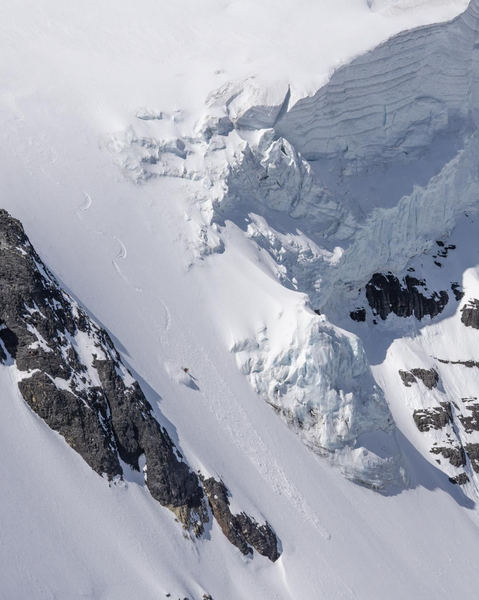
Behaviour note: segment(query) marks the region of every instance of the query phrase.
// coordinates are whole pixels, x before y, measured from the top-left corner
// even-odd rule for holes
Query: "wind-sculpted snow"
[[[258,83],[252,77],[245,80],[228,83],[210,94],[205,102],[210,109],[219,109],[220,115],[224,111],[235,128],[256,130],[269,128],[273,127],[282,113],[287,107],[290,95],[289,87],[280,83],[266,87]]]
[[[443,4],[442,0],[366,0],[368,7],[374,12],[379,12],[385,15],[391,16],[405,10],[410,10],[421,6],[435,3],[439,4]]]
[[[290,141],[306,158],[314,160],[327,157],[338,157],[364,165],[369,161],[395,159],[401,156],[404,161],[410,161],[441,132],[450,129],[459,129],[477,118],[478,73],[476,44],[479,33],[479,2],[473,0],[465,14],[449,23],[430,26],[400,34],[376,49],[341,68],[334,74],[329,83],[315,94],[296,103],[275,126],[277,133]]]

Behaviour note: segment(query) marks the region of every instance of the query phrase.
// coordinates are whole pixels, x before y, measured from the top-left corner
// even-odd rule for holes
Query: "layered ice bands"
[[[358,233],[350,247],[344,254],[333,274],[334,283],[330,283],[336,294],[339,289],[345,290],[353,285],[356,290],[367,282],[373,273],[385,271],[399,272],[405,269],[411,259],[431,249],[435,244],[435,239],[448,236],[451,232],[460,216],[466,211],[477,212],[479,196],[479,140],[477,132],[466,143],[466,147],[435,176],[425,188],[416,188],[412,194],[401,199],[396,207],[389,209],[376,209]]]
[[[373,51],[364,55],[336,71],[328,84],[311,97],[300,100],[285,113],[275,126],[277,133],[286,138],[309,160],[324,158],[339,157],[362,164],[378,160],[393,159],[402,154],[406,160],[412,160],[415,154],[430,143],[438,133],[448,130],[460,130],[476,124],[479,98],[478,51],[476,45],[479,34],[479,1],[472,0],[466,12],[449,23],[429,26],[399,34]]]

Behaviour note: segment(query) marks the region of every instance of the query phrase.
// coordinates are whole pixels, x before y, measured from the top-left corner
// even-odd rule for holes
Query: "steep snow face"
[[[195,216],[197,257],[225,250],[222,227],[229,219],[240,226],[246,215],[246,235],[272,256],[271,273],[290,288],[307,292],[312,305],[336,321],[352,309],[360,290],[376,272],[402,273],[414,258],[432,249],[436,239],[447,237],[464,211],[476,211],[479,186],[476,158],[479,150],[475,129],[477,72],[475,42],[479,29],[478,2],[472,2],[465,14],[448,24],[422,28],[399,36],[336,72],[329,84],[311,98],[299,101],[290,108],[291,90],[281,87],[261,91],[252,79],[222,87],[207,98],[208,115],[197,124],[194,136],[185,137],[178,133],[165,142],[156,128],[156,139],[130,130],[122,145],[113,140],[111,146],[118,163],[139,182],[164,175],[199,182],[199,188],[190,188],[192,202],[202,208]],[[334,457],[350,478],[377,487],[403,480],[400,456],[394,441],[394,426],[381,391],[373,385],[363,348],[356,338],[296,307],[293,313],[281,318],[280,336],[275,322],[262,322],[253,335],[236,340],[232,347],[242,372],[248,376],[255,390],[289,422],[309,445]],[[352,202],[340,202],[340,187],[344,181],[351,188],[371,171],[379,179],[379,161],[391,184],[402,176],[415,185],[414,163],[422,160],[433,176],[391,208],[378,208],[364,218]],[[386,449],[376,455],[360,444],[366,434],[389,435]],[[318,177],[329,173],[336,173],[335,193],[329,192]],[[434,156],[436,140],[448,148],[448,152]],[[298,151],[319,163],[311,168]],[[355,460],[354,451],[365,460]]]
[[[284,286],[307,293],[312,306],[333,319],[353,309],[360,290],[376,272],[405,270],[411,258],[430,250],[436,238],[447,236],[464,210],[475,210],[479,189],[476,159],[478,148],[475,130],[477,72],[475,42],[479,30],[478,3],[474,0],[463,15],[449,23],[421,28],[398,36],[335,73],[328,84],[313,96],[294,103],[291,87],[281,85],[262,87],[253,77],[225,85],[206,97],[206,113],[187,136],[177,119],[146,109],[133,126],[110,137],[109,147],[117,164],[137,183],[170,176],[183,180],[193,208],[189,212],[190,244],[197,258],[226,251],[225,234],[230,220],[273,259],[267,268]],[[270,320],[245,319],[236,329],[253,332],[249,337],[239,334],[233,345],[240,368],[247,375],[256,391],[284,417],[310,446],[333,457],[350,477],[376,487],[403,481],[400,454],[394,440],[394,426],[381,391],[375,388],[361,344],[334,326],[303,311],[300,298],[291,313],[281,320],[281,335],[274,333],[279,324]],[[399,179],[411,185],[425,182],[389,208],[379,208],[365,215],[375,201],[356,203],[353,194],[364,195],[384,175],[391,189]],[[387,450],[369,459],[369,450],[361,446],[362,435],[387,431]],[[352,454],[358,445],[364,449],[364,474]],[[416,179],[422,161],[427,179]],[[434,155],[438,139],[443,150]],[[378,204],[385,204],[376,191]]]
[[[478,146],[475,136],[469,137],[475,126],[475,40],[478,27],[477,4],[473,2],[466,13],[451,23],[423,28],[401,35],[336,72],[331,81],[314,96],[291,105],[291,89],[281,85],[263,88],[252,78],[223,86],[206,98],[207,113],[187,136],[174,118],[147,109],[136,115],[141,122],[111,137],[108,145],[118,165],[137,183],[165,176],[185,180],[193,209],[190,213],[190,242],[198,258],[226,250],[221,228],[228,219],[240,225],[248,214],[246,235],[271,254],[273,275],[290,288],[307,292],[313,306],[329,314],[342,313],[339,305],[346,297],[353,301],[374,272],[403,270],[411,258],[429,249],[436,238],[448,235],[462,211],[474,209],[478,190],[476,158]],[[252,337],[243,337],[232,345],[241,369],[250,379],[255,390],[297,429],[306,443],[333,456],[353,479],[378,487],[402,479],[399,453],[391,435],[394,427],[381,391],[374,386],[360,342],[314,316],[304,315],[294,307],[292,325],[284,329],[287,318],[282,320],[282,336],[275,335],[276,324],[263,323]],[[339,193],[330,193],[318,177],[332,170],[354,185],[354,174],[376,168],[379,156],[383,164],[407,165],[425,156],[438,134],[460,141],[457,154],[423,187],[406,196],[393,208],[375,210],[362,224],[354,204],[340,201]],[[351,455],[363,435],[374,432],[388,432],[388,451],[364,462],[365,475]],[[298,151],[321,165],[313,170]],[[440,68],[441,81],[432,75]]]

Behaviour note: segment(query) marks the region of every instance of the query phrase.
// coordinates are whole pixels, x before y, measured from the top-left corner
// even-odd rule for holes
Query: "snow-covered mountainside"
[[[0,358],[9,368],[11,379],[17,381],[20,393],[33,411],[66,440],[98,474],[116,483],[124,482],[125,468],[144,474],[144,480],[153,498],[176,514],[186,532],[192,531],[198,538],[204,534],[204,527],[209,520],[203,486],[212,512],[228,539],[245,554],[253,553],[252,546],[273,561],[279,558],[276,537],[268,524],[259,525],[244,513],[233,515],[229,509],[228,491],[224,483],[191,472],[166,431],[155,418],[151,407],[137,383],[123,365],[120,357],[106,331],[95,324],[71,297],[66,294],[45,267],[26,236],[20,223],[11,218],[6,211],[0,211],[0,284],[1,294]],[[224,496],[221,501],[209,491],[220,485]],[[186,383],[193,385],[193,381],[185,374]]]
[[[476,243],[479,194],[477,113],[479,2],[402,0],[274,1],[144,2],[140,8],[125,1],[66,6],[57,0],[21,1],[4,8],[0,41],[1,202],[0,225],[0,384],[4,419],[0,427],[3,487],[0,516],[0,598],[184,599],[378,599],[477,597],[479,469],[479,275]]]

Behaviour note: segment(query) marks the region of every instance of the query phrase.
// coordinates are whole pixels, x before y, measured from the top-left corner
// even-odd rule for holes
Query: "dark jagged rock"
[[[443,406],[424,409],[414,411],[413,417],[417,427],[421,432],[427,432],[432,429],[436,430],[443,429],[448,424],[452,422],[452,413],[450,404],[445,403]]]
[[[366,297],[372,310],[384,320],[392,313],[400,317],[408,317],[413,315],[420,320],[427,315],[434,317],[441,313],[450,298],[446,291],[434,292],[428,296],[421,292],[420,287],[426,291],[425,282],[409,275],[405,276],[401,281],[391,273],[385,274],[375,273],[366,286]]]
[[[406,387],[411,387],[413,383],[417,383],[417,381],[413,374],[409,371],[399,370],[399,374],[403,383]]]
[[[454,361],[447,360],[441,359],[436,359],[440,362],[444,364],[459,365],[466,366],[464,367],[471,368],[479,368],[479,362],[477,362],[472,360],[460,361],[462,360]]]
[[[448,255],[448,251],[456,249],[456,245],[448,245],[446,246],[444,242],[440,241],[436,241],[436,242],[439,247],[439,249],[433,257],[434,258],[440,257],[445,259]]]
[[[454,484],[460,485],[464,485],[468,483],[469,483],[470,479],[466,473],[462,473],[458,475],[453,477],[449,477],[449,481]]]
[[[437,455],[440,454],[446,459],[448,459],[451,464],[456,467],[462,467],[466,465],[466,455],[463,448],[460,446],[453,446],[449,447],[433,447],[430,452]]]
[[[151,408],[136,380],[127,388],[123,379],[118,373],[116,364],[110,360],[93,360],[93,366],[99,374],[101,385],[110,407],[112,425],[119,454],[123,460],[138,470],[140,455],[145,454],[147,474],[147,484],[151,494],[163,505],[178,509],[199,509],[202,503],[203,493],[196,475],[190,471],[186,464],[177,458],[178,453],[168,434],[151,415]],[[103,330],[104,344],[108,346],[112,343]]]
[[[267,557],[274,562],[279,558],[278,545],[276,536],[269,524],[259,525],[255,520],[244,513],[235,515],[231,512],[229,504],[228,491],[224,483],[211,478],[203,480],[203,485],[212,511],[226,538],[245,555],[254,553],[251,546],[262,555]]]
[[[437,387],[439,380],[439,376],[436,370],[432,368],[428,370],[419,368],[416,368],[409,371],[400,370],[399,373],[403,382],[406,387],[410,387],[413,383],[417,383],[417,379],[421,380],[428,389],[432,389]]]
[[[470,460],[473,470],[477,473],[479,473],[479,443],[469,443],[471,444],[466,444],[465,449]]]
[[[479,404],[468,404],[465,408],[472,413],[470,416],[459,415],[459,419],[465,429],[466,433],[472,433],[475,431],[479,431]]]
[[[2,361],[14,360],[21,374],[19,389],[26,402],[50,427],[62,435],[70,446],[98,473],[111,479],[122,474],[120,459],[135,469],[139,469],[139,457],[145,455],[148,488],[155,499],[175,512],[182,522],[200,532],[205,515],[204,495],[197,476],[184,463],[165,429],[156,421],[151,407],[137,383],[125,368],[107,332],[95,324],[73,299],[64,292],[32,247],[20,223],[4,211],[0,211],[0,344]]]
[[[357,322],[362,322],[366,321],[366,312],[365,308],[357,308],[357,309],[351,312],[350,311],[350,315],[351,319]]]
[[[461,310],[461,321],[465,326],[474,328],[475,329],[479,329],[479,300],[475,299],[470,299],[467,303]]]
[[[432,389],[437,387],[439,380],[439,376],[436,370],[432,368],[427,370],[419,368],[415,368],[411,370],[412,375],[418,379],[420,379],[428,389]]]
[[[23,397],[28,404],[47,424],[50,428],[60,433],[71,447],[80,454],[93,470],[100,474],[105,474],[110,479],[123,473],[112,437],[112,430],[107,413],[108,408],[100,393],[95,411],[91,405],[70,391],[58,389],[50,377],[44,372],[37,371],[30,377],[19,382],[19,388]]]
[[[452,284],[451,282],[451,289],[455,297],[456,301],[460,301],[464,296],[464,292],[461,285],[457,282],[453,282]]]

